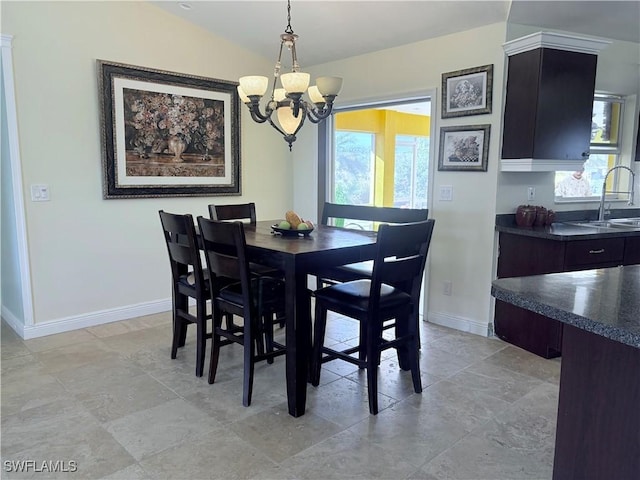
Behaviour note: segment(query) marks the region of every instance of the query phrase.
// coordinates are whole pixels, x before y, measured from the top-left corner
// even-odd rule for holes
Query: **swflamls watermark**
[[[17,472],[21,473],[32,472],[40,473],[44,472],[55,473],[71,473],[76,472],[78,468],[76,460],[45,460],[41,461],[33,460],[5,460],[3,463],[4,470],[7,472]]]

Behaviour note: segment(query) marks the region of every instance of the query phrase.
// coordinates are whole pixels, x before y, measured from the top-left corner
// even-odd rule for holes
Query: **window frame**
[[[607,171],[615,166],[621,165],[622,155],[622,135],[624,124],[625,108],[626,98],[622,95],[597,92],[594,95],[594,102],[601,101],[620,104],[618,115],[616,137],[615,142],[605,143],[590,142],[590,155],[606,155],[610,157],[607,162]],[[574,203],[599,202],[601,198],[601,194],[596,194],[586,197],[564,197],[555,195],[558,183],[558,175],[560,171],[556,171],[554,178],[554,203],[559,204]],[[620,177],[615,171],[613,175],[609,177],[608,182],[607,191],[611,190],[615,191],[619,190]],[[606,193],[606,201],[625,201],[616,193]],[[571,172],[561,171],[565,174]],[[585,164],[589,162],[588,159]]]

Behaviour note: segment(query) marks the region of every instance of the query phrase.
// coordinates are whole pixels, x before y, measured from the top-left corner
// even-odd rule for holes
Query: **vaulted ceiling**
[[[579,34],[640,43],[640,2],[636,0],[626,1],[559,1],[519,0],[509,1],[417,0],[411,1],[291,0],[291,25],[298,36],[299,60],[302,65],[313,65],[398,46],[503,21],[571,32]],[[225,1],[191,0],[161,1],[151,2],[166,10],[269,59],[276,57],[280,36],[287,24],[287,0],[247,1],[241,0]]]

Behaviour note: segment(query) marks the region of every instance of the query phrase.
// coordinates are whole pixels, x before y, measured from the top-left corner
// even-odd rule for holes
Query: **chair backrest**
[[[198,288],[204,287],[204,277],[193,217],[189,214],[173,214],[160,210],[159,214],[163,230],[169,256],[174,284],[178,281],[180,277],[192,272],[195,278],[194,285]]]
[[[251,278],[249,264],[246,255],[246,241],[243,223],[238,221],[232,222],[225,222],[207,219],[199,216],[197,220],[199,226],[202,245],[206,262],[212,281],[211,289],[214,299],[216,294],[213,278],[220,277],[241,283],[245,308],[253,308],[251,300]]]
[[[255,203],[251,202],[252,203],[225,205],[220,205],[212,204],[208,205],[210,219],[220,221],[245,220],[249,220],[249,224],[255,224],[257,220],[256,213]]]
[[[322,213],[321,224],[328,225],[331,218],[334,225],[347,227],[351,225],[358,227],[358,221],[385,223],[397,224],[423,221],[428,219],[428,209],[408,209],[392,207],[383,207],[356,205],[344,205],[327,202],[325,202]]]
[[[426,260],[435,223],[433,219],[423,221],[401,224],[382,224],[378,230],[377,241],[377,250],[373,268],[371,284],[371,305],[374,309],[379,297],[381,284],[391,285],[411,295],[415,305],[419,300],[422,281]]]

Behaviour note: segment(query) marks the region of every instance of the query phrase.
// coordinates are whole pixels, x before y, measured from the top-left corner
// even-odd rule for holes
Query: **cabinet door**
[[[625,242],[624,265],[631,265],[640,264],[640,237],[626,237]]]
[[[561,272],[564,268],[564,258],[565,242],[561,242],[547,239],[523,236],[505,233],[501,233],[499,237],[499,251],[497,271],[498,278]]]
[[[565,271],[583,270],[593,268],[601,268],[622,265],[624,256],[625,246],[625,238],[607,238],[603,239],[584,240],[567,242],[565,258]]]
[[[541,85],[537,108],[538,110],[533,158],[550,159],[586,160],[589,156],[597,56],[593,55],[545,48],[542,55]]]
[[[509,60],[503,134],[502,158],[507,159],[527,158],[553,160],[586,160],[589,154],[597,57],[596,55],[545,48],[540,48],[511,56]]]
[[[544,358],[554,358],[560,356],[561,350],[563,326],[560,322],[496,299],[494,324],[495,334],[501,339]]]

